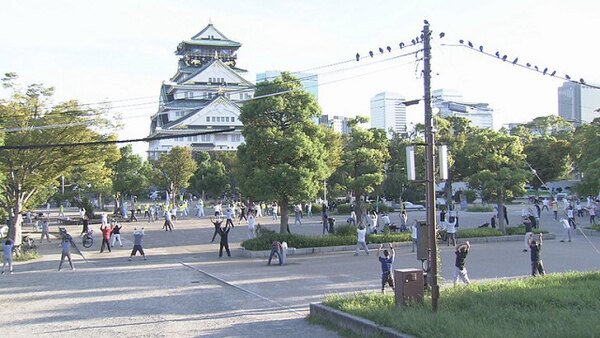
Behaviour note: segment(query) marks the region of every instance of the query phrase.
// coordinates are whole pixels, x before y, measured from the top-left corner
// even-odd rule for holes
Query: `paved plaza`
[[[57,271],[60,254],[59,239],[39,245],[43,257],[35,261],[15,264],[15,274],[0,276],[1,303],[0,310],[0,327],[5,337],[73,337],[86,336],[109,337],[252,337],[275,336],[298,337],[336,337],[336,333],[307,322],[308,303],[320,301],[326,294],[379,290],[380,268],[373,250],[371,255],[353,256],[353,252],[346,252],[288,257],[288,266],[267,266],[266,259],[242,258],[239,243],[247,237],[245,225],[237,226],[229,234],[234,257],[218,257],[218,239],[210,243],[214,227],[207,219],[188,218],[177,222],[174,232],[161,231],[162,222],[123,223],[124,248],[118,246],[110,253],[99,253],[100,237],[96,230],[94,247],[81,250],[84,257],[74,254],[76,271],[72,271],[63,265],[63,271]],[[529,253],[522,252],[524,243],[510,242],[473,244],[466,264],[473,281],[527,275],[529,271]],[[579,233],[571,243],[561,243],[558,239],[545,241],[542,256],[548,272],[600,269],[600,256],[591,245],[600,248],[600,237],[585,238]],[[132,228],[144,226],[146,231],[144,246],[149,260],[145,261],[139,256],[128,262],[132,246]],[[449,283],[453,273],[454,257],[452,248],[440,244],[443,283]],[[421,267],[409,245],[398,247],[395,268]],[[291,227],[292,233],[321,234],[320,217],[303,219],[304,225]],[[488,220],[492,213],[461,213],[461,227],[474,227]],[[543,212],[541,226],[560,236],[560,225],[551,219],[549,212]],[[510,224],[519,222],[521,206],[509,206]],[[76,244],[81,248],[81,240],[76,236],[81,230],[80,226],[67,226],[69,232],[74,235]],[[257,222],[270,227],[278,227],[272,219],[265,217]],[[409,219],[424,219],[424,212],[409,212]],[[395,212],[391,221],[397,221],[399,216]]]

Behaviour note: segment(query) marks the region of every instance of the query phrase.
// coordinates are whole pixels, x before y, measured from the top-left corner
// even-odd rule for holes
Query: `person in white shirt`
[[[412,252],[415,252],[415,246],[417,245],[418,235],[417,225],[418,221],[416,219],[411,227],[412,239]]]
[[[256,238],[255,229],[255,219],[254,212],[250,212],[247,222],[248,222],[248,233],[249,239],[251,239]]]
[[[220,216],[222,211],[222,207],[221,202],[217,202],[214,206],[214,213],[215,217],[219,217]]]
[[[451,216],[446,223],[447,240],[448,246],[450,245],[450,241],[452,241],[452,245],[456,247],[456,226],[457,218],[453,216]]]
[[[360,225],[357,230],[357,243],[355,253],[354,255],[357,256],[361,248],[364,250],[367,255],[369,255],[369,250],[366,244],[366,228],[362,225]]]
[[[570,224],[568,220],[564,218],[561,218],[560,221],[563,227],[563,236],[560,242],[565,242],[565,238],[566,240],[568,237],[568,242],[571,242],[571,228]]]

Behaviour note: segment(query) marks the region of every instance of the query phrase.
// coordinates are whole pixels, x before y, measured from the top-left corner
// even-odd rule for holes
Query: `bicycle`
[[[93,244],[93,230],[88,230],[83,237],[82,241],[82,245],[86,248],[90,248]]]
[[[32,251],[37,251],[37,247],[35,243],[35,240],[28,235],[27,235],[22,238],[22,242],[21,246],[23,253],[29,252]]]

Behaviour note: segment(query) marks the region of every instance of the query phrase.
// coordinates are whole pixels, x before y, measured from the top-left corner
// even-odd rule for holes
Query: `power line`
[[[205,135],[222,133],[235,131],[236,127],[232,127],[227,129],[207,131],[191,133],[158,136],[135,139],[121,140],[107,140],[72,143],[41,144],[25,145],[18,145],[0,146],[0,151],[7,150],[41,149],[54,148],[68,148],[86,146],[94,146],[103,145],[124,143],[147,142],[156,140],[169,139],[183,137]]]

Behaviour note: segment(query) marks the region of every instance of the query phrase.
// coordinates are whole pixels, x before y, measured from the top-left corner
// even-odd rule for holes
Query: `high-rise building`
[[[318,102],[318,75],[313,73],[293,72],[290,74],[299,79],[300,82],[306,91],[312,94]],[[258,73],[256,76],[256,83],[264,81],[272,81],[276,78],[281,76],[282,71],[274,70],[268,70],[262,73]]]
[[[388,137],[391,138],[394,133],[406,133],[406,107],[404,103],[405,99],[404,97],[397,93],[391,92],[383,92],[376,95],[371,99],[370,112],[370,122],[372,128],[384,129],[387,133]]]
[[[448,89],[438,89],[433,91],[432,96],[433,98],[432,103],[433,107],[438,108],[441,117],[455,116],[467,118],[471,123],[474,127],[493,129],[493,109],[490,108],[488,103],[477,103],[465,102],[461,94],[454,90]]]
[[[190,39],[182,41],[177,47],[175,54],[179,57],[177,71],[170,81],[163,83],[160,91],[158,112],[151,117],[150,137],[168,136],[168,138],[149,141],[148,157],[157,160],[161,153],[165,153],[175,146],[190,146],[194,150],[234,150],[244,141],[241,133],[242,125],[239,119],[241,103],[253,97],[255,86],[241,76],[248,71],[237,67],[237,50],[241,47],[240,43],[229,39],[211,24]],[[225,130],[221,133],[191,136],[177,136],[195,132],[210,131]]]
[[[573,123],[574,126],[578,126],[585,123],[590,123],[596,118],[600,116],[600,113],[596,110],[600,109],[600,90],[582,84],[571,82],[564,82],[562,86],[558,88],[558,115]]]
[[[349,117],[339,116],[333,116],[329,119],[329,115],[322,115],[318,123],[334,130],[339,133],[346,134],[350,133],[351,129],[348,125]]]

